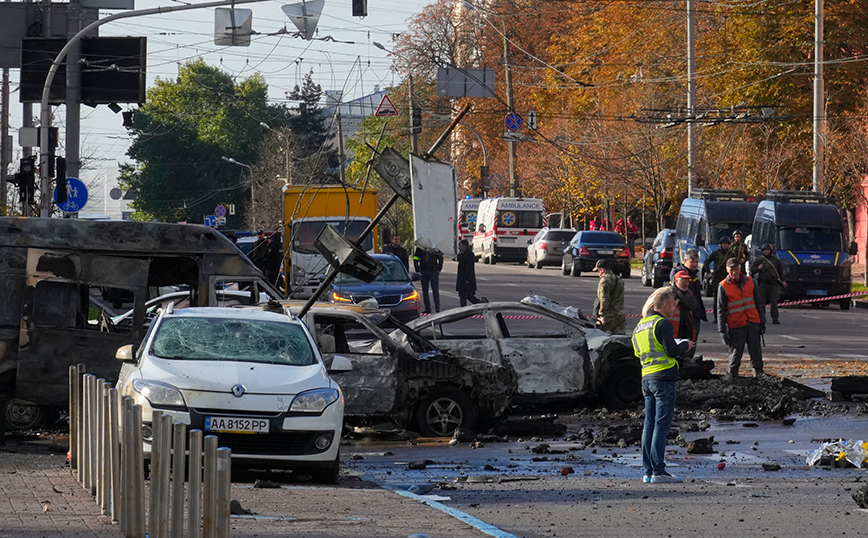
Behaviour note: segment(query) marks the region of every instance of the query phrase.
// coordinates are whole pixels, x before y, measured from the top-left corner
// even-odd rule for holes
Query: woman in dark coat
[[[457,257],[458,264],[457,275],[456,289],[459,295],[460,306],[466,306],[468,301],[473,304],[479,303],[481,300],[475,296],[477,287],[475,273],[475,257],[466,239],[462,239],[459,243],[459,253]]]

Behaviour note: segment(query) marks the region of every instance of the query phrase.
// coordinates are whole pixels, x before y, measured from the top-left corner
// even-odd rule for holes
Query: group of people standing
[[[422,296],[424,307],[423,314],[428,314],[432,312],[432,299],[434,308],[433,312],[440,312],[441,308],[439,288],[440,274],[443,268],[443,255],[438,251],[420,248],[416,248],[413,258],[414,270],[421,275]],[[481,302],[487,302],[488,299],[476,297],[477,285],[475,271],[475,257],[467,240],[462,239],[459,244],[457,275],[455,288],[458,293],[460,306],[466,306],[468,302],[474,304]],[[400,234],[394,234],[390,244],[383,248],[383,252],[392,254],[399,258],[409,271],[409,255],[407,251],[401,244]],[[429,288],[432,293],[429,300]]]
[[[618,219],[613,228],[609,224],[608,218],[604,217],[601,221],[595,215],[589,223],[589,229],[592,231],[614,231],[623,236],[630,252],[630,257],[635,257],[635,242],[639,235],[639,228],[636,222],[629,215],[626,219],[622,218]]]

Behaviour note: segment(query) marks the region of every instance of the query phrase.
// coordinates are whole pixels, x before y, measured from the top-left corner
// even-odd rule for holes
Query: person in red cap
[[[693,311],[696,309],[696,298],[690,288],[690,275],[685,269],[675,274],[670,288],[675,299],[677,307],[673,316],[668,318],[672,324],[675,338],[695,341],[696,336],[695,331]]]

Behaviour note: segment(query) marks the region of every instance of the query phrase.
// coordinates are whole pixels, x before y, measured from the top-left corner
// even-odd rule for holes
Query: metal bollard
[[[175,422],[173,426],[173,439],[172,454],[173,458],[172,471],[172,499],[171,522],[171,534],[172,538],[183,538],[184,523],[185,479],[185,473],[186,425],[181,422]]]
[[[128,538],[146,538],[145,511],[143,450],[142,435],[143,428],[142,409],[140,405],[134,405],[132,409],[133,421],[131,432],[131,437],[134,442],[131,447],[131,478],[133,483],[131,505],[132,520]]]
[[[161,464],[156,480],[159,484],[160,497],[158,497],[159,517],[157,520],[157,526],[148,528],[154,538],[168,538],[169,534],[170,496],[170,483],[172,448],[172,428],[173,418],[169,415],[163,414],[160,419],[160,454]],[[155,480],[152,478],[152,486]]]
[[[123,422],[122,426],[121,455],[121,506],[120,529],[123,536],[129,536],[133,519],[132,500],[134,486],[132,464],[134,454],[133,445],[134,441],[133,430],[133,402],[131,397],[124,396],[122,403]]]
[[[209,435],[204,438],[204,470],[203,493],[203,538],[216,538],[215,530],[216,506],[215,502],[217,482],[217,460],[218,440],[217,436]]]
[[[188,528],[188,538],[202,538],[202,526],[201,521],[202,515],[201,492],[202,485],[203,437],[203,430],[195,429],[189,432],[189,504],[188,517],[189,521]]]
[[[90,402],[92,395],[91,379],[96,379],[90,374],[83,375],[83,401],[82,414],[83,418],[82,425],[83,448],[82,457],[82,469],[80,481],[84,489],[91,490],[92,486],[91,457],[91,445],[90,441],[91,429]]]
[[[149,478],[150,482],[150,492],[148,516],[148,523],[147,527],[151,538],[157,537],[156,532],[157,526],[156,522],[159,516],[159,509],[158,500],[161,494],[159,490],[159,481],[155,478],[157,477],[162,464],[160,456],[161,446],[159,439],[161,439],[160,430],[163,412],[158,410],[152,410],[152,422],[151,426],[152,430],[150,468]]]
[[[106,439],[108,431],[107,421],[108,415],[108,410],[107,393],[109,384],[103,379],[99,379],[97,385],[97,426],[96,430],[97,436],[97,478],[96,482],[97,488],[96,495],[97,503],[100,507],[101,515],[106,515],[108,512],[108,500],[109,496],[108,487],[108,470],[107,443]]]
[[[74,474],[77,469],[77,435],[78,437],[76,420],[78,413],[77,405],[78,385],[77,368],[74,364],[69,367],[69,461],[70,469]],[[0,431],[2,431],[2,425],[0,425]],[[5,405],[1,408],[6,409]]]
[[[110,503],[111,523],[118,523],[119,518],[121,487],[120,482],[120,467],[121,465],[119,439],[120,426],[119,417],[119,402],[117,389],[111,387],[108,392],[109,414],[109,447],[110,471],[111,480],[110,485],[111,490]]]
[[[217,449],[217,490],[215,507],[216,519],[215,517],[216,538],[230,538],[230,512],[231,490],[231,449],[225,447]]]
[[[87,412],[88,414],[88,445],[89,443],[88,455],[89,483],[88,490],[93,497],[96,493],[98,469],[97,457],[98,443],[97,441],[98,437],[98,380],[95,376],[91,375],[88,380],[89,399]]]
[[[83,486],[84,482],[83,473],[83,469],[86,465],[84,461],[84,431],[85,409],[84,405],[85,395],[85,377],[86,373],[83,364],[78,365],[77,387],[78,385],[77,393],[78,397],[77,406],[78,411],[76,419],[77,423],[77,459],[78,481]]]

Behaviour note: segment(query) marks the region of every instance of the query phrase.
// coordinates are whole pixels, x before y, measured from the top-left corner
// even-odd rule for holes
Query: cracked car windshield
[[[169,318],[162,322],[155,337],[152,350],[155,355],[161,358],[252,362],[306,366],[316,364],[315,354],[306,335],[301,327],[291,324],[263,321],[209,318]]]
[[[391,260],[386,260],[380,259],[385,268],[379,273],[374,281],[379,283],[396,282],[410,282],[410,276],[403,264],[398,258]],[[350,285],[362,285],[362,281],[346,274],[340,273],[336,279],[337,284]]]

